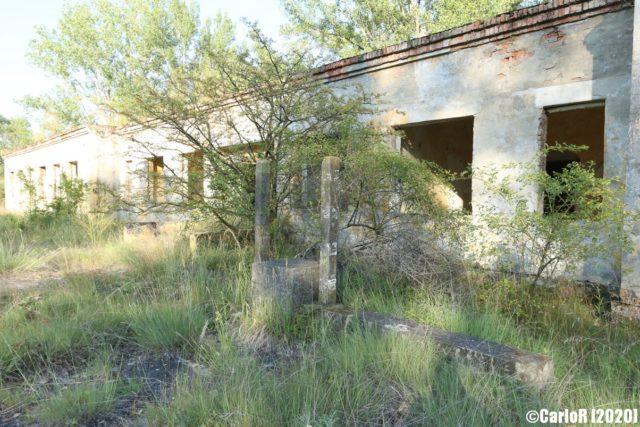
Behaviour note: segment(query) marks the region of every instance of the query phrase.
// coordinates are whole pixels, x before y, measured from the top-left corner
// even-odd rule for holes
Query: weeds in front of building
[[[106,422],[148,422],[153,425],[298,425],[407,424],[521,425],[530,408],[632,407],[640,399],[639,330],[635,325],[610,321],[604,295],[556,277],[555,286],[530,286],[537,278],[509,268],[502,271],[484,271],[465,248],[487,243],[470,237],[479,230],[464,213],[432,209],[433,215],[414,223],[407,202],[401,216],[385,188],[410,189],[383,180],[382,170],[409,176],[414,161],[393,158],[363,167],[356,161],[345,164],[345,183],[356,183],[364,177],[381,177],[376,186],[366,187],[373,179],[351,187],[347,218],[361,218],[357,224],[385,224],[362,234],[342,251],[338,291],[341,302],[352,307],[398,315],[441,328],[463,333],[550,355],[556,366],[555,380],[543,393],[529,388],[508,377],[476,370],[446,358],[433,347],[355,327],[338,331],[325,319],[305,310],[292,314],[264,311],[250,302],[251,245],[211,245],[193,253],[184,240],[153,238],[123,241],[121,224],[107,216],[57,208],[66,200],[21,216],[2,216],[2,278],[46,272],[59,274],[64,280],[2,294],[0,321],[0,417],[7,423],[14,419],[60,425]],[[614,207],[603,194],[577,201],[558,184],[604,184],[589,168],[577,165],[548,183],[564,201],[575,208],[562,210],[567,219],[585,212],[577,203],[587,203],[607,221],[613,221]],[[280,243],[272,248],[276,257],[314,252],[312,241],[286,240],[285,223],[279,226]],[[553,253],[568,265],[571,254]],[[541,212],[540,222],[552,219]],[[348,179],[351,166],[355,179]]]

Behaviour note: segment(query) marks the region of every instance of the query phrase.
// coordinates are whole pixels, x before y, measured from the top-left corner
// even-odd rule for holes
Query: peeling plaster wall
[[[605,100],[605,127],[604,176],[624,178],[629,119],[633,9],[628,8],[552,28],[519,35],[503,40],[459,50],[393,62],[355,77],[347,77],[333,83],[338,88],[354,83],[381,96],[377,120],[385,125],[394,127],[415,123],[474,116],[473,168],[498,167],[507,163],[532,161],[545,139],[544,107],[598,100]],[[620,279],[611,266],[594,266],[589,263],[584,269],[584,278],[608,284]],[[478,179],[472,182],[474,216],[483,204],[495,204]],[[539,194],[535,187],[519,189],[534,209],[539,207]]]
[[[628,156],[627,163],[625,204],[633,213],[640,214],[640,9],[636,8],[634,18],[635,30],[632,57],[632,84],[630,92],[631,102],[629,120],[629,143],[625,154]],[[623,275],[620,294],[625,303],[636,307],[626,313],[640,319],[640,266],[640,221],[636,218],[629,218],[627,225],[632,247],[623,257]]]

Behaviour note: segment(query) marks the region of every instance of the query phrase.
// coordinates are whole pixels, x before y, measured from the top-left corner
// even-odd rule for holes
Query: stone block
[[[385,314],[352,310],[340,305],[335,305],[321,308],[324,315],[337,322],[340,327],[346,327],[348,323],[354,320],[365,326],[374,328],[385,333],[397,333],[418,340],[428,340],[432,342],[448,355],[460,361],[478,367],[513,376],[521,381],[538,389],[542,389],[552,381],[554,377],[553,360],[548,356],[514,348],[501,344],[462,334],[450,332],[419,324],[410,320],[396,318]]]
[[[319,263],[315,261],[298,259],[282,259],[280,260],[273,260],[254,262],[252,268],[252,296],[254,300],[260,300],[267,303],[278,306],[286,310],[294,310],[304,304],[310,304],[317,300],[318,294],[318,285]]]
[[[612,305],[612,312],[614,319],[625,319],[636,323],[640,325],[640,304],[629,304],[622,302],[614,302]]]

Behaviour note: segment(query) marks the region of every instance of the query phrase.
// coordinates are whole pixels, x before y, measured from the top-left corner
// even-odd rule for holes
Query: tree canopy
[[[234,25],[221,14],[213,22],[200,20],[197,8],[181,0],[88,0],[68,6],[56,29],[39,29],[37,38],[31,45],[30,56],[34,62],[67,83],[58,99],[75,96],[83,109],[83,120],[111,124],[135,124],[141,131],[131,136],[146,155],[152,156],[166,144],[177,144],[196,162],[209,188],[196,188],[191,177],[169,168],[162,173],[169,183],[172,196],[162,198],[163,209],[188,210],[192,217],[213,218],[234,234],[252,225],[254,180],[253,165],[258,158],[270,159],[274,171],[271,186],[271,217],[274,225],[284,218],[281,208],[298,200],[299,180],[302,170],[311,171],[325,155],[338,155],[353,173],[344,175],[355,210],[348,225],[366,228],[380,235],[402,209],[390,206],[389,197],[399,189],[401,206],[419,206],[415,212],[433,212],[433,199],[420,183],[434,181],[432,170],[384,147],[385,134],[367,121],[373,95],[356,86],[341,87],[327,85],[313,74],[313,67],[318,63],[317,50],[295,43],[285,51],[278,50],[256,25],[249,23],[249,39],[241,44],[234,40]],[[146,198],[125,203],[132,209],[155,209],[157,201]],[[163,138],[146,138],[150,132],[159,132]],[[380,218],[381,210],[389,214]],[[371,158],[379,160],[374,167]]]
[[[301,38],[309,45],[329,54],[333,59],[356,55],[379,48],[461,25],[480,19],[484,19],[523,6],[535,3],[536,0],[351,0],[342,1],[321,0],[281,0],[289,21],[284,32]]]
[[[196,7],[179,0],[90,0],[85,3],[69,5],[55,30],[41,29],[31,47],[31,57],[36,63],[68,83],[66,88],[94,110],[94,118],[113,124],[122,123],[139,125],[140,129],[162,133],[162,140],[183,146],[186,152],[201,153],[204,164],[202,171],[211,188],[192,198],[188,179],[178,171],[169,171],[172,193],[185,196],[178,200],[165,198],[165,207],[201,211],[205,217],[213,217],[230,230],[236,231],[245,224],[252,224],[253,165],[258,157],[270,159],[276,171],[272,185],[272,217],[276,218],[279,207],[291,196],[299,169],[298,158],[310,163],[315,146],[332,147],[337,151],[349,141],[361,142],[357,135],[374,134],[358,121],[367,111],[367,97],[355,87],[343,96],[313,76],[311,69],[317,60],[307,48],[294,47],[284,52],[278,51],[255,25],[249,24],[249,40],[243,43],[235,43],[233,24],[220,14],[214,22],[201,23]],[[157,147],[142,132],[134,137],[146,153],[153,154]],[[302,146],[310,147],[302,156],[295,148]]]
[[[24,117],[17,117],[10,119],[0,115],[0,150],[10,149],[20,147],[32,142],[33,138],[33,135],[29,121]]]
[[[43,27],[37,28],[37,37],[31,43],[28,55],[32,62],[62,81],[63,85],[55,95],[27,100],[35,108],[46,108],[58,111],[63,123],[81,122],[85,124],[95,122],[118,124],[117,111],[135,107],[140,96],[145,96],[139,90],[142,85],[166,93],[177,90],[172,84],[172,79],[182,79],[186,71],[206,79],[210,63],[204,59],[213,51],[227,48],[234,39],[234,26],[227,17],[219,14],[213,22],[200,20],[198,6],[179,0],[90,0],[75,4],[67,3],[56,28],[50,29]]]

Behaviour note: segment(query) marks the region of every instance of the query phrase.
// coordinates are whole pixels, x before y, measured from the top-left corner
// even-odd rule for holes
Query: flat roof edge
[[[395,62],[405,61],[417,56],[429,54],[445,53],[487,43],[514,35],[532,32],[547,28],[578,21],[602,14],[610,13],[633,7],[633,0],[554,0],[546,3],[505,13],[486,20],[474,22],[466,25],[386,47],[359,55],[339,60],[319,67],[314,71],[315,75],[322,76],[331,81],[344,79],[363,72],[368,69]]]
[[[80,126],[65,130],[42,140],[27,146],[5,152],[0,154],[5,159],[28,153],[34,151],[85,135],[90,134],[88,133],[112,132],[114,128],[112,126],[97,125],[93,126]]]
[[[89,133],[89,129],[85,125],[60,132],[48,138],[25,147],[19,148],[2,154],[5,159],[29,152],[67,140],[75,138]]]

